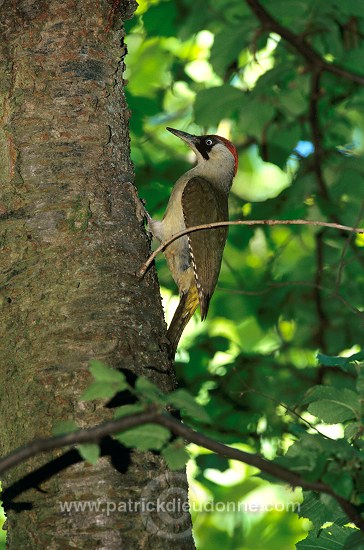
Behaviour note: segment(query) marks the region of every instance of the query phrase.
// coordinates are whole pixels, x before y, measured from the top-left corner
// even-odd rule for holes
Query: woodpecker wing
[[[189,249],[197,287],[202,321],[206,317],[210,301],[216,285],[220,270],[223,252],[227,237],[228,227],[213,228],[198,231],[188,234]],[[182,194],[182,207],[186,228],[204,224],[228,220],[228,197],[227,193],[222,192],[206,179],[201,177],[192,177],[186,184]]]

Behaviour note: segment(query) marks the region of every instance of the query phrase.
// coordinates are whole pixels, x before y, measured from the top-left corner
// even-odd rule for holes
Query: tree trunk
[[[73,417],[80,427],[90,426],[110,417],[110,411],[100,402],[79,402],[80,394],[90,382],[88,360],[98,358],[110,365],[149,377],[165,391],[173,388],[174,380],[165,347],[165,328],[157,282],[153,269],[141,281],[134,275],[149,252],[149,242],[136,214],[136,205],[128,183],[134,181],[129,152],[128,113],[123,93],[123,31],[120,20],[131,16],[136,5],[132,2],[73,0],[3,0],[0,4],[0,101],[1,123],[0,129],[1,313],[1,455],[37,437],[50,436],[55,422]],[[81,461],[76,450],[55,453],[38,457],[10,471],[2,480],[7,517],[8,549],[176,548],[193,548],[188,515],[170,522],[161,516],[143,515],[134,503],[143,498],[156,498],[166,485],[186,485],[185,474],[177,474],[171,482],[161,457],[150,453],[131,453],[110,439],[103,441],[103,455],[94,468]],[[84,512],[61,510],[65,502],[86,503]]]

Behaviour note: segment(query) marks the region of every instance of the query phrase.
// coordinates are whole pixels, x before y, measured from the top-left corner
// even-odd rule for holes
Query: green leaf
[[[90,363],[90,369],[89,369],[95,380],[83,393],[80,399],[85,401],[89,400],[110,398],[120,391],[129,388],[129,386],[123,373],[109,367],[100,361],[92,360]]]
[[[283,127],[275,124],[270,126],[267,133],[268,161],[273,163],[282,168],[284,168],[287,162],[288,157],[291,155],[297,144],[300,138],[300,131],[297,126]]]
[[[237,113],[239,110],[244,99],[244,95],[242,91],[229,85],[225,85],[217,87],[210,88],[200,91],[197,96],[194,107],[195,117],[196,123],[205,126],[210,126],[217,125],[223,118],[227,118]]]
[[[310,403],[308,411],[321,419],[325,422],[334,423],[344,422],[351,419],[360,417],[360,413],[361,407],[358,394],[353,391],[346,388],[339,389],[339,388],[324,386],[314,386],[307,394],[304,400],[305,403]]]
[[[364,550],[364,535],[362,531],[355,530],[346,540],[344,545],[343,550]]]
[[[98,444],[94,444],[90,443],[91,444],[79,444],[77,447],[79,452],[83,459],[93,465],[97,462],[100,455],[100,448]]]
[[[96,381],[101,382],[112,382],[119,383],[119,390],[120,388],[120,384],[124,383],[125,387],[127,386],[125,375],[117,370],[109,367],[101,361],[95,360],[91,360],[89,369]]]
[[[309,491],[304,491],[303,493],[304,499],[298,510],[298,514],[300,518],[307,518],[313,523],[313,529],[311,534],[316,536],[323,525],[329,521],[334,522],[343,516],[343,512],[341,508],[333,498],[328,495],[324,495]]]
[[[331,487],[332,487],[334,491],[345,499],[349,500],[353,490],[353,480],[351,476],[348,472],[342,471],[344,472],[335,471],[337,472],[326,472],[322,478],[322,480]]]
[[[143,451],[154,449],[152,450],[160,450],[170,438],[170,434],[169,430],[162,426],[154,424],[148,423],[118,434],[115,437],[119,442],[128,447],[134,447]]]
[[[203,422],[210,423],[211,419],[203,407],[196,402],[194,397],[186,390],[182,389],[178,389],[171,393],[167,396],[168,402],[175,407],[181,410],[181,412]]]
[[[344,65],[346,69],[352,70],[361,75],[364,74],[363,66],[362,62],[364,53],[364,47],[361,40],[361,45],[358,47],[349,51],[345,51],[341,61],[343,65]]]
[[[268,122],[274,117],[276,110],[270,103],[261,99],[244,98],[244,101],[240,102],[239,115],[239,129],[245,134],[256,138],[260,140],[262,136],[264,128],[266,127]]]
[[[170,81],[170,77],[168,73],[168,69],[171,62],[171,56],[169,52],[165,51],[161,43],[162,39],[152,38],[142,40],[138,49],[134,49],[134,53],[128,56],[128,64],[133,76],[128,86],[129,92],[136,96],[155,98],[156,90],[167,85]],[[132,40],[130,36],[128,42]],[[142,66],[144,70],[140,70]]]
[[[282,106],[285,111],[287,111],[287,114],[296,117],[301,115],[307,110],[308,102],[308,98],[303,94],[301,89],[297,88],[293,88],[295,89],[290,89],[280,92],[280,99],[282,102]],[[301,129],[297,126],[292,127],[297,133]]]
[[[149,36],[176,36],[176,27],[175,22],[177,15],[176,5],[172,2],[163,2],[156,5],[152,5],[143,16],[143,20],[145,28]]]
[[[162,450],[162,454],[166,461],[170,470],[179,470],[185,467],[186,464],[189,459],[189,455],[186,450],[182,438],[178,438]]]
[[[213,5],[215,16],[218,20],[222,19],[227,22],[229,28],[238,22],[243,24],[243,23],[247,16],[249,16],[257,27],[257,23],[251,17],[251,13],[247,5],[246,5],[239,0],[213,0],[211,3],[211,8]],[[202,7],[206,9],[206,2],[203,2]]]
[[[53,434],[56,436],[71,433],[79,429],[74,420],[70,419],[68,420],[60,421],[56,423],[52,430]]]
[[[225,29],[215,36],[213,45],[211,49],[211,54],[210,59],[212,66],[216,73],[222,77],[224,77],[227,68],[234,62],[238,61],[239,54],[243,49],[247,42],[248,35],[245,28],[239,25],[231,28],[229,34],[226,33]],[[254,27],[254,22],[250,19],[246,20],[252,30]]]
[[[349,16],[354,17],[356,16],[364,18],[364,0],[355,0],[355,2],[343,2],[340,0],[334,0],[334,3],[337,8],[344,13]]]
[[[359,422],[355,422],[353,423],[349,423],[345,428],[344,435],[346,439],[350,441],[357,438],[358,437],[363,434],[363,425]]]
[[[343,369],[341,370],[348,371],[348,366],[352,363],[360,362],[364,360],[364,350],[347,357],[337,356],[328,356],[324,354],[318,353],[317,356],[319,363],[325,366],[334,367],[339,367]]]
[[[329,356],[324,354],[318,353],[317,358],[320,364],[324,366],[332,367],[336,367],[337,366],[343,368],[343,370],[346,370],[348,359],[347,357],[334,356]]]
[[[352,419],[356,417],[355,411],[351,408],[343,405],[336,401],[331,401],[324,399],[310,404],[308,408],[308,412],[319,418],[323,421],[330,424],[340,423]]]
[[[94,382],[81,394],[80,400],[86,401],[91,400],[110,398],[114,396],[119,390],[119,385],[112,382]]]
[[[358,375],[356,386],[356,388],[359,394],[362,396],[364,395],[364,369],[361,367],[359,372]]]
[[[156,385],[146,378],[142,376],[139,376],[135,384],[135,388],[142,398],[146,398],[147,402],[148,401],[156,402],[164,404],[166,400],[166,396]]]
[[[201,454],[195,459],[196,463],[200,470],[204,470],[210,468],[221,471],[221,472],[225,471],[230,468],[229,461],[227,458],[221,456],[214,453],[209,453],[207,454]]]
[[[144,408],[144,406],[140,403],[136,403],[134,404],[130,404],[124,405],[115,409],[114,416],[115,419],[121,418],[127,416],[138,413],[143,412]]]
[[[308,537],[296,545],[297,550],[311,550],[315,549],[324,550],[337,550],[344,549],[348,537],[352,535],[353,529],[338,526],[334,524],[321,530],[318,536],[312,531],[308,533]]]
[[[304,499],[302,504],[301,504],[299,509],[298,514],[300,518],[308,518],[313,524],[316,533],[321,527],[330,517],[327,513],[327,510],[322,505],[319,493],[309,492],[303,491]]]
[[[307,479],[315,480],[320,478],[326,466],[327,456],[323,449],[310,446],[305,447],[301,441],[299,441],[292,445],[286,454],[286,455],[276,458],[275,462],[285,467],[302,475],[304,473]]]
[[[274,15],[283,21],[289,20],[287,21],[295,20],[308,17],[308,12],[307,14],[309,4],[307,1],[301,0],[290,0],[288,3],[287,0],[275,0],[271,4],[271,10]]]

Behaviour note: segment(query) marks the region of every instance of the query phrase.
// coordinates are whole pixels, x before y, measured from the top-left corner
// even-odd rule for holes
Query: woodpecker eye
[[[205,144],[208,146],[212,146],[213,144],[213,143],[212,139],[209,138],[205,140]]]

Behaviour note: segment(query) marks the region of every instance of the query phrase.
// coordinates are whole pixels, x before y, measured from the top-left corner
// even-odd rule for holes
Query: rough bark
[[[55,421],[74,418],[80,427],[92,425],[111,416],[103,403],[82,403],[77,399],[90,381],[87,362],[94,357],[110,365],[152,378],[164,390],[172,389],[174,382],[165,347],[165,330],[157,282],[153,270],[141,281],[134,275],[149,252],[148,239],[136,216],[135,204],[128,182],[133,182],[133,170],[129,156],[128,112],[123,93],[123,31],[120,20],[132,15],[134,2],[75,0],[6,0],[0,3],[0,186],[0,235],[1,373],[0,396],[1,431],[0,452],[4,454],[33,438],[50,435]],[[77,451],[55,453],[49,465],[49,455],[36,458],[9,472],[2,481],[7,513],[8,545],[9,549],[108,548],[173,548],[178,543],[178,548],[193,548],[188,520],[172,522],[168,529],[180,534],[155,533],[156,527],[164,530],[163,519],[122,509],[106,515],[104,508],[75,513],[62,512],[58,503],[68,501],[121,502],[160,495],[162,486],[185,484],[184,474],[178,474],[172,482],[165,478],[166,468],[160,457],[151,453],[130,453],[107,439],[103,444],[103,456],[94,468],[80,461]]]

